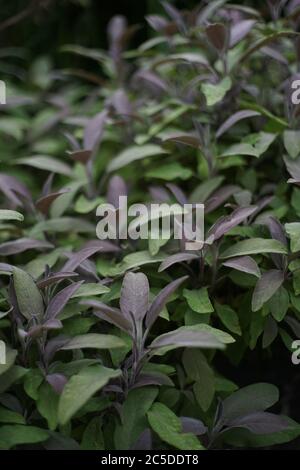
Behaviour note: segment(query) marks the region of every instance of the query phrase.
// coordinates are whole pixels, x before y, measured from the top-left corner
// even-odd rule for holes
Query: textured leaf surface
[[[161,439],[177,449],[186,450],[202,450],[204,448],[196,436],[190,433],[182,433],[182,426],[179,419],[168,407],[161,403],[155,403],[147,414],[149,422],[152,428]]]
[[[82,370],[82,371],[72,377],[67,383],[59,400],[58,415],[59,422],[63,425],[67,423],[80,408],[99,390],[111,379],[119,376],[121,372],[120,371],[107,368],[100,365],[95,365]]]

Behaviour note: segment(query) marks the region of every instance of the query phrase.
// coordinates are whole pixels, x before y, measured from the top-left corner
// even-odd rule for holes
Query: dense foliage
[[[286,414],[286,400],[280,400],[277,386],[257,380],[242,387],[227,377],[221,364],[230,363],[242,373],[246,356],[255,354],[256,362],[271,356],[279,343],[287,350],[286,360],[291,364],[292,344],[300,335],[300,156],[299,106],[291,104],[291,83],[297,77],[300,49],[298,34],[300,11],[297,1],[268,0],[264,13],[244,5],[215,0],[200,8],[181,12],[169,3],[162,2],[166,16],[150,15],[145,19],[155,34],[133,51],[129,44],[138,27],[128,25],[124,16],[114,17],[107,26],[109,51],[84,48],[79,45],[63,45],[61,55],[78,55],[87,67],[53,70],[47,57],[38,58],[28,69],[22,68],[18,51],[3,50],[0,61],[5,60],[8,104],[1,107],[0,188],[0,339],[6,343],[6,364],[0,365],[0,449],[184,449],[267,447],[292,441],[300,435],[300,425]],[[127,194],[130,202],[204,203],[205,207],[205,241],[201,249],[190,252],[177,240],[100,240],[96,238],[97,206],[106,200],[118,210],[118,196]]]

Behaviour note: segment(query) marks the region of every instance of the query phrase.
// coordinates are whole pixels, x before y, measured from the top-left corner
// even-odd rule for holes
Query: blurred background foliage
[[[133,46],[139,44],[153,34],[145,24],[144,19],[145,15],[163,13],[163,9],[159,0],[115,0],[111,1],[101,0],[14,0],[10,1],[0,0],[0,40],[1,47],[25,48],[27,61],[42,55],[50,55],[54,66],[63,66],[74,65],[74,61],[81,61],[79,57],[68,57],[60,52],[60,47],[64,44],[79,44],[86,47],[101,48],[107,48],[106,28],[109,21],[114,15],[119,14],[126,16],[129,24],[139,24],[140,26],[132,41]],[[169,2],[180,9],[187,9],[196,8],[209,3],[209,0],[174,0]],[[243,4],[254,7],[258,1],[248,0],[231,1],[231,3]],[[260,5],[260,9],[268,16],[269,11],[266,3],[265,7]]]

